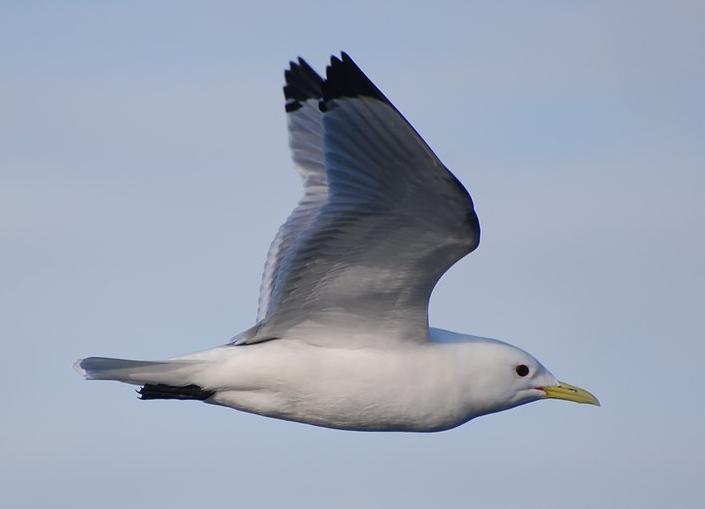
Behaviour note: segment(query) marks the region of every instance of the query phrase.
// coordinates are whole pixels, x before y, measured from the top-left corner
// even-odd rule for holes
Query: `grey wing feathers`
[[[267,315],[274,282],[284,257],[301,233],[307,229],[320,208],[327,198],[327,179],[322,148],[321,113],[317,105],[322,96],[322,79],[302,58],[297,63],[291,62],[290,67],[285,73],[286,84],[284,88],[289,136],[289,145],[296,168],[303,180],[304,194],[297,206],[275,236],[267,255],[260,291],[257,322],[264,320]]]
[[[452,264],[477,247],[480,233],[479,225],[470,196],[462,185],[439,160],[414,129],[347,55],[343,54],[342,59],[333,58],[321,86],[320,111],[316,133],[321,138],[317,150],[303,142],[303,127],[291,130],[294,160],[315,161],[306,168],[321,181],[310,206],[304,206],[299,219],[286,221],[277,253],[275,270],[271,271],[266,311],[255,335],[244,342],[254,342],[282,335],[309,337],[388,337],[390,341],[425,341],[428,333],[427,311],[430,295],[437,281]],[[305,110],[310,101],[294,97],[288,104],[289,115]],[[311,111],[307,127],[314,128]],[[295,141],[306,147],[297,152]],[[304,204],[308,190],[305,183]],[[299,213],[301,203],[291,218]]]

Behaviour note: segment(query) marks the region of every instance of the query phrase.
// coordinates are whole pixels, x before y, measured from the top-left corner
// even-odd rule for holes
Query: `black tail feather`
[[[205,400],[211,397],[216,391],[205,390],[198,386],[193,384],[180,387],[163,384],[146,384],[138,390],[139,397],[143,400],[164,399],[193,400]]]

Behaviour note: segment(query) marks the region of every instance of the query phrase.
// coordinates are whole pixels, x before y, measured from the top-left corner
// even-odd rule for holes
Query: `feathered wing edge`
[[[419,144],[441,172],[438,176],[451,184],[449,188],[457,203],[465,202],[464,211],[458,219],[463,224],[461,228],[467,232],[462,249],[455,258],[456,260],[475,249],[479,243],[480,231],[479,224],[470,195],[454,175],[436,158],[435,154],[411,125],[347,54],[343,52],[340,58],[333,56],[324,80],[301,58],[285,72],[286,82],[284,90],[292,153],[295,162],[304,180],[304,197],[275,237],[268,255],[261,290],[257,325],[232,339],[233,344],[245,344],[274,339],[266,324],[278,307],[277,289],[285,279],[284,266],[287,259],[294,255],[297,246],[303,235],[314,223],[329,199],[328,181],[323,144],[322,115],[315,112],[313,107],[316,103],[321,113],[325,113],[337,99],[359,98],[379,101],[395,112],[406,126]]]
[[[290,62],[290,68],[285,71],[285,85],[283,89],[286,102],[287,124],[289,135],[289,144],[295,166],[303,181],[303,196],[284,224],[280,227],[271,244],[267,255],[260,288],[257,322],[265,320],[271,312],[271,299],[277,277],[284,259],[299,237],[313,222],[319,210],[327,200],[328,187],[323,155],[321,115],[318,105],[322,97],[323,78],[317,74],[305,60],[299,57],[298,62]],[[236,342],[241,338],[237,337],[231,341]]]

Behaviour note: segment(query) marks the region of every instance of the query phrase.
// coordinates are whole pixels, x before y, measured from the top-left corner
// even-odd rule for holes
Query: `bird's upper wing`
[[[270,255],[263,292],[269,297],[257,327],[236,343],[250,343],[285,336],[321,344],[332,341],[364,342],[375,341],[427,341],[428,332],[428,302],[435,283],[450,266],[477,247],[481,233],[471,198],[460,182],[453,176],[399,112],[344,52],[341,59],[333,57],[321,87],[320,114],[310,109],[312,95],[294,96],[295,80],[287,76],[289,122],[294,159],[303,170],[306,191],[304,198],[277,236]],[[289,73],[302,71],[303,62]]]
[[[283,261],[293,244],[311,225],[319,210],[326,201],[328,196],[327,178],[324,163],[321,118],[321,114],[318,105],[322,97],[322,89],[323,79],[300,57],[298,63],[290,62],[290,67],[285,73],[286,84],[284,88],[289,136],[289,144],[295,165],[303,181],[304,193],[297,206],[277,232],[268,252],[260,289],[257,322],[262,322],[268,314],[275,283]]]

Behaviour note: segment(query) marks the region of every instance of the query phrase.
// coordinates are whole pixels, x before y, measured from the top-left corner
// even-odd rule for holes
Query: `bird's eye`
[[[517,374],[521,377],[524,377],[528,375],[530,370],[529,370],[528,366],[527,366],[523,364],[516,366],[515,370]]]

